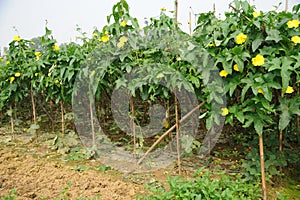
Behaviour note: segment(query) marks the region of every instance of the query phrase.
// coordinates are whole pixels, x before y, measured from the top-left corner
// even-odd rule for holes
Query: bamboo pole
[[[91,120],[91,124],[92,138],[92,147],[94,148],[96,145],[95,132],[94,119],[93,112],[93,108],[92,99],[94,98],[89,97],[89,103],[90,115],[91,119],[89,120]],[[91,89],[89,84],[89,90],[91,93]]]
[[[131,123],[130,123],[132,134],[133,132],[133,150],[135,156],[136,154],[136,134],[135,125],[134,121],[135,115],[134,105],[133,98],[130,98],[131,115]]]
[[[181,174],[181,156],[180,147],[181,149],[180,141],[179,128],[179,124],[178,107],[178,101],[176,95],[175,96],[175,108],[176,122],[175,127],[176,125],[176,134],[177,150],[177,156],[178,168],[178,172],[180,176]]]
[[[139,160],[137,163],[138,164],[140,164],[150,152],[154,149],[157,144],[173,130],[176,128],[176,125],[174,125],[168,129],[165,133],[158,138],[146,152]],[[206,102],[203,102],[197,106],[188,113],[183,117],[182,116],[181,120],[178,122],[181,123],[184,121],[192,114],[197,110],[202,107],[205,103]]]
[[[259,144],[260,158],[261,174],[262,186],[263,200],[267,200],[267,192],[265,176],[265,172],[264,157],[263,141],[263,137],[262,135],[263,134],[259,135]]]
[[[61,99],[60,103],[61,107],[61,127],[62,135],[66,134],[65,133],[65,128],[64,113],[64,109],[63,102]]]
[[[285,12],[288,12],[288,3],[289,5],[288,0],[286,0],[285,3]]]
[[[189,23],[189,30],[191,36],[192,34],[192,15],[190,10],[189,15],[189,20],[188,25]]]
[[[13,110],[12,105],[10,105],[10,109],[11,113],[10,117],[11,125],[11,130],[12,138],[15,139],[14,130],[14,123],[13,114]]]
[[[30,92],[32,105],[33,119],[35,125],[37,125],[37,122],[36,109],[35,103],[34,96],[32,88],[32,86],[31,84]],[[36,138],[38,138],[37,130],[35,128],[34,131]]]
[[[178,25],[178,0],[175,0],[175,28],[177,31]]]

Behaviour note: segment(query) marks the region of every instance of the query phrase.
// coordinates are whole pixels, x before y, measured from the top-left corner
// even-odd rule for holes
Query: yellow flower
[[[6,61],[6,64],[9,65],[10,63],[10,61]]]
[[[228,73],[226,70],[223,70],[218,74],[222,77],[227,77]]]
[[[159,79],[164,77],[164,74],[163,73],[159,73],[156,77],[156,78],[160,78]]]
[[[264,93],[262,89],[260,87],[258,90],[258,93],[263,94]]]
[[[239,72],[239,69],[237,64],[236,63],[233,67],[234,70],[238,72]]]
[[[254,18],[256,18],[260,16],[260,13],[258,12],[253,12],[252,14]]]
[[[15,75],[15,77],[20,77],[21,75],[21,73],[20,72],[16,72]]]
[[[48,74],[48,78],[49,77],[53,74],[49,72]]]
[[[38,75],[38,73],[35,73],[35,77],[39,76]]]
[[[98,34],[97,33],[93,33],[94,38],[95,37],[98,37]]]
[[[59,82],[58,78],[57,80],[56,78],[55,83],[58,84]]]
[[[287,22],[288,29],[289,28],[297,28],[299,26],[300,22],[298,20],[294,19],[295,20],[291,20]]]
[[[41,56],[41,52],[35,52],[35,54],[34,52],[35,56]]]
[[[104,42],[105,42],[109,41],[109,36],[107,35],[105,35],[101,37],[101,41]]]
[[[226,108],[221,108],[222,114],[220,115],[225,116],[229,114],[229,110]]]
[[[126,36],[122,36],[119,40],[119,41],[124,43],[128,41],[128,38]]]
[[[164,11],[166,11],[166,9],[167,8],[163,7],[159,10]]]
[[[246,35],[242,33],[238,34],[240,35],[237,35],[236,39],[236,43],[238,44],[242,44],[245,43],[246,39],[247,41],[247,35]]]
[[[295,44],[299,44],[300,42],[300,37],[298,36],[293,36],[291,39],[291,41],[295,43]]]
[[[15,77],[10,77],[10,83],[12,83],[15,79]]]
[[[216,45],[214,43],[210,43],[209,42],[208,47],[212,47]]]
[[[20,36],[14,36],[13,40],[17,42],[19,42],[21,40]]]
[[[255,66],[262,66],[264,63],[264,57],[262,55],[258,54],[258,55],[255,56],[257,57],[252,58],[252,64]]]
[[[127,23],[126,21],[122,21],[120,24],[120,26],[124,27],[128,24]]]
[[[110,33],[107,31],[105,31],[105,35],[108,35]]]
[[[60,49],[61,48],[57,45],[55,45],[51,47],[56,51],[59,51]]]
[[[293,87],[289,86],[288,86],[286,90],[286,93],[290,94],[294,92],[294,91]]]
[[[123,48],[125,44],[125,43],[120,41],[120,42],[117,43],[117,47],[119,48]]]
[[[2,56],[1,58],[0,56],[0,62],[4,61],[3,60]]]

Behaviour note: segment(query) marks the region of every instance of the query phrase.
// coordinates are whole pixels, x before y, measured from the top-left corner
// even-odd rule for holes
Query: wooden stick
[[[63,102],[61,99],[60,103],[61,107],[61,121],[62,119],[61,124],[62,134],[63,136],[65,132],[65,128],[64,113],[64,109]]]
[[[260,158],[261,172],[262,186],[263,200],[267,200],[267,192],[265,176],[265,172],[264,157],[263,140],[262,134],[260,135],[259,136],[259,144]]]
[[[157,139],[153,144],[139,160],[137,163],[138,164],[140,164],[150,152],[154,149],[157,144],[173,130],[176,128],[176,125],[174,125],[168,129],[164,134],[160,136],[161,137]],[[197,110],[202,107],[205,103],[206,102],[203,102],[197,106],[184,116],[179,122],[180,123],[182,123],[184,121],[192,114]]]
[[[175,28],[177,31],[178,25],[178,0],[175,0]]]
[[[14,130],[14,125],[13,112],[12,105],[10,105],[11,117],[10,115],[11,127],[12,138],[15,139]]]
[[[133,98],[130,98],[131,115],[131,121],[130,126],[131,124],[131,130],[133,134],[133,141],[134,139],[133,150],[135,156],[136,154],[136,134],[134,121],[135,115],[134,105]]]
[[[177,154],[178,170],[180,176],[181,174],[181,157],[180,153],[181,154],[180,150],[181,146],[180,143],[179,128],[179,123],[178,108],[178,101],[176,95],[175,96],[175,108],[176,122],[175,127],[176,125],[176,134],[177,150]]]
[[[189,27],[190,35],[192,35],[192,22],[191,19],[192,21],[191,17],[192,19],[191,14],[191,10],[189,13]]]
[[[239,12],[237,9],[230,4],[229,3],[229,7],[230,7],[237,12]],[[246,20],[251,21],[249,18],[242,13],[239,13],[244,17],[245,17]]]
[[[30,92],[32,105],[33,119],[35,126],[37,123],[36,108],[35,105],[34,96],[32,88],[32,86],[31,84]],[[36,136],[37,139],[38,137],[37,131],[35,128],[34,132]]]

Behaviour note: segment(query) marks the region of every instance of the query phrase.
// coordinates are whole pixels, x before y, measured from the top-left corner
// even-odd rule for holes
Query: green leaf
[[[256,134],[262,135],[263,131],[263,121],[258,117],[256,117],[253,119],[255,131],[258,133]]]
[[[291,72],[289,70],[291,67],[290,66],[292,63],[291,59],[287,57],[284,57],[282,61],[281,73],[282,81],[282,91],[286,91],[287,88],[289,84]]]
[[[252,43],[252,51],[255,52],[261,44],[263,40],[262,38],[259,38],[255,39]]]
[[[280,41],[282,39],[280,35],[280,31],[276,30],[268,29],[266,30],[268,37],[267,35],[266,40],[272,41],[272,40],[276,42],[276,43]]]

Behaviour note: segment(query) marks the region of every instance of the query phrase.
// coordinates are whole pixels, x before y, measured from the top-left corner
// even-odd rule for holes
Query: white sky
[[[46,22],[48,20],[48,26],[53,32],[54,37],[60,42],[66,42],[72,40],[77,35],[76,26],[77,25],[90,36],[95,26],[100,30],[106,23],[106,16],[110,14],[113,5],[119,1],[115,0],[0,0],[0,49],[8,45],[15,35],[19,35],[23,38],[30,39],[34,37],[43,35]],[[188,24],[187,24],[189,13],[192,9],[195,14],[203,12],[212,11],[214,2],[216,6],[216,12],[223,14],[225,10],[229,10],[228,5],[233,0],[178,0],[179,4],[179,20],[182,24],[182,29],[188,32]],[[127,0],[130,7],[131,16],[138,18],[140,25],[144,26],[144,17],[148,18],[158,16],[160,12],[160,8],[164,7],[169,11],[174,10],[174,0]],[[271,10],[281,2],[283,4],[279,7],[279,11],[284,10],[285,4],[285,0],[249,0],[251,4],[255,4],[257,9],[265,11]],[[292,5],[300,3],[300,0],[289,0],[289,10],[291,11]],[[194,14],[191,21],[194,25]]]

